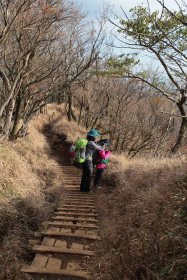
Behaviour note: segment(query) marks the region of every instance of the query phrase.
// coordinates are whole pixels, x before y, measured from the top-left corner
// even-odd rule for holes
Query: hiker
[[[103,150],[97,151],[97,156],[95,164],[96,169],[96,173],[94,179],[94,186],[96,189],[96,187],[100,188],[98,186],[101,180],[103,172],[107,165],[109,161],[109,157],[111,154],[111,153],[107,148],[106,150],[106,146],[108,146],[110,142],[108,139],[103,139],[99,141],[96,143],[102,146],[100,147],[105,147],[105,149]]]
[[[96,144],[95,141],[96,137],[100,136],[100,134],[96,129],[92,129],[88,132],[87,137],[88,143],[87,143],[85,155],[85,160],[83,164],[82,163],[83,168],[83,172],[81,182],[80,188],[80,192],[89,192],[91,179],[93,172],[93,165],[92,158],[95,151],[96,150],[102,150],[105,148]]]
[[[78,138],[75,144],[75,155],[73,164],[78,168],[82,168],[82,166],[85,160],[86,146],[87,148],[88,141],[87,139],[78,137]]]

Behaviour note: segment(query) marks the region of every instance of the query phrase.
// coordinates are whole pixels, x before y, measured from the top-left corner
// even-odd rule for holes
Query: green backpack
[[[76,154],[75,159],[75,163],[81,164],[85,161],[85,157],[86,147],[88,143],[88,140],[83,138],[78,138],[75,144],[75,150]]]

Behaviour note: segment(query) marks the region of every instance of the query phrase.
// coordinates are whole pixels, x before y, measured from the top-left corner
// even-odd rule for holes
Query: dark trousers
[[[97,186],[99,183],[101,179],[104,169],[96,169],[96,174],[94,180],[94,186]]]
[[[83,172],[81,181],[80,190],[82,192],[89,192],[90,188],[91,179],[93,172],[93,165],[92,161],[85,161],[83,164]]]

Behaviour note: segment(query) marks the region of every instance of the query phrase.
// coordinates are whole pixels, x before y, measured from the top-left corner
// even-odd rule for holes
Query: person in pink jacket
[[[96,174],[94,180],[94,186],[97,187],[100,182],[102,175],[109,161],[109,158],[111,154],[111,152],[105,149],[103,150],[97,151],[97,155],[96,166]],[[99,141],[101,146],[105,145],[105,148],[108,145],[109,141],[110,140],[104,139]]]

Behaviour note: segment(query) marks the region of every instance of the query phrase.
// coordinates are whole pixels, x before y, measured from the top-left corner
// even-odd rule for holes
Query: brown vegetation
[[[33,232],[38,230],[44,220],[48,220],[52,214],[60,193],[62,192],[62,180],[63,176],[60,165],[53,154],[53,145],[59,144],[59,153],[58,157],[64,158],[62,151],[62,137],[59,141],[57,134],[48,134],[47,139],[42,132],[46,126],[53,122],[57,121],[58,128],[60,135],[71,127],[67,127],[63,109],[55,113],[54,108],[50,108],[48,115],[41,115],[33,120],[30,125],[29,134],[26,138],[13,142],[4,142],[0,147],[0,201],[1,205],[0,210],[0,277],[1,280],[15,280],[28,279],[26,275],[22,275],[19,270],[23,262],[27,262],[30,258],[28,247],[28,240],[33,238]],[[59,118],[61,126],[58,124]],[[64,132],[63,129],[63,122],[64,124]]]
[[[145,159],[126,161],[124,157],[119,157],[112,161],[110,169],[105,176],[105,190],[98,195],[98,207],[100,208],[102,241],[98,249],[98,260],[96,266],[96,279],[110,280],[114,279],[151,280],[161,279],[168,280],[181,280],[185,279],[186,271],[185,260],[186,204],[186,186],[187,182],[186,171],[186,161],[177,159],[149,160]]]
[[[187,96],[186,73],[186,4],[178,5],[178,12],[172,12],[160,1],[163,11],[160,16],[140,7],[141,21],[145,22],[144,29],[139,23],[139,15],[134,14],[134,18],[120,21],[122,35],[127,39],[134,35],[132,43],[126,42],[128,46],[139,46],[153,52],[165,70],[165,76],[153,69],[138,71],[136,59],[129,56],[111,57],[110,50],[103,52],[105,16],[101,19],[96,29],[83,15],[80,10],[72,1],[22,0],[13,1],[3,0],[0,4],[0,179],[0,280],[16,280],[27,279],[27,276],[20,275],[19,269],[22,263],[30,257],[26,248],[28,240],[43,221],[49,218],[62,186],[61,181],[63,177],[60,167],[61,163],[66,161],[66,148],[80,136],[85,136],[86,130],[95,127],[112,140],[112,149],[118,154],[112,157],[110,168],[105,176],[105,190],[98,195],[98,205],[101,215],[101,228],[102,242],[98,250],[95,278],[101,280],[123,279],[130,280],[183,280],[185,276],[184,267],[184,237],[186,213],[185,200],[187,178],[185,157],[187,143],[185,138],[187,126],[186,109]],[[176,158],[171,157],[172,152],[178,153]],[[153,36],[155,29],[157,25],[157,37]],[[47,105],[52,102],[65,105]],[[124,160],[122,153],[129,158]]]
[[[150,157],[157,156],[169,155],[176,140],[179,123],[178,118],[172,115],[163,113],[171,110],[171,105],[170,101],[166,100],[159,94],[154,92],[150,87],[146,87],[143,83],[134,79],[123,79],[99,76],[91,78],[74,92],[74,104],[78,112],[76,114],[78,123],[81,124],[87,128],[96,126],[105,135],[109,136],[112,142],[113,150],[119,153],[124,152],[129,158],[145,155]]]
[[[96,30],[93,25],[85,19],[80,10],[73,1],[59,0],[61,1],[20,0],[16,1],[4,0],[0,2],[0,23],[1,27],[0,34],[0,93],[0,142],[5,139],[23,137],[26,135],[29,122],[36,113],[42,111],[46,105],[52,102],[67,102],[69,107],[68,115],[71,119],[71,98],[70,85],[79,79],[85,71],[90,68],[100,53],[100,49],[103,41],[103,25],[100,21],[99,28]]]
[[[138,280],[152,280],[156,279],[171,280],[183,280],[185,275],[184,241],[186,210],[185,206],[186,182],[186,161],[182,159],[136,159],[132,160],[126,159],[123,155],[119,156],[113,155],[103,182],[104,189],[97,195],[101,221],[101,232],[102,240],[99,244],[98,251],[98,257],[94,265],[94,279],[109,280],[117,279]],[[48,107],[48,113],[33,120],[30,126],[30,133],[25,139],[20,139],[15,142],[5,142],[1,147],[1,175],[0,179],[1,191],[1,209],[0,213],[1,237],[1,266],[0,279],[7,280],[29,279],[27,275],[22,275],[19,270],[23,262],[28,262],[31,256],[27,248],[28,240],[32,237],[33,231],[38,230],[44,220],[49,219],[62,188],[61,182],[63,175],[60,165],[65,159],[63,155],[70,143],[75,142],[78,136],[85,136],[86,130],[75,123],[67,121],[65,107],[53,105]]]

